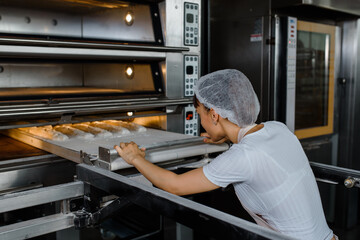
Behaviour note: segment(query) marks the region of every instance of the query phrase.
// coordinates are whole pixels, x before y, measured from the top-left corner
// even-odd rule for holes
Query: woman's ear
[[[219,116],[220,118],[219,114],[217,114],[215,110],[211,108],[210,111],[210,116],[214,125],[216,126],[219,120]]]

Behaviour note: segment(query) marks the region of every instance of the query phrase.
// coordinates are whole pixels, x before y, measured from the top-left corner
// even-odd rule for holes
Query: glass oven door
[[[297,21],[296,61],[295,110],[295,125],[294,127],[296,136],[300,139],[329,134],[333,133],[334,103],[334,67],[335,45],[335,36],[336,28],[333,26],[302,21]]]

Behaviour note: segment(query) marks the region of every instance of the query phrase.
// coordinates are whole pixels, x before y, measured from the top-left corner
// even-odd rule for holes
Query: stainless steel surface
[[[340,73],[341,77],[346,79],[346,84],[339,86],[341,92],[340,107],[340,120],[342,124],[339,127],[340,134],[339,135],[339,142],[343,144],[339,144],[340,157],[338,162],[340,166],[349,167],[360,169],[360,164],[358,160],[360,148],[359,150],[360,137],[357,133],[360,131],[357,123],[360,118],[359,104],[360,104],[359,98],[360,88],[359,79],[360,73],[359,69],[360,37],[360,20],[348,22],[342,22],[342,33],[343,45],[341,57],[342,65]]]
[[[165,6],[165,13],[162,14],[167,16],[166,17],[164,26],[165,38],[165,42],[166,46],[183,46],[183,22],[183,1],[181,0],[174,0],[172,1],[166,1]],[[177,26],[175,27],[172,26]]]
[[[44,10],[24,8],[8,8],[4,7],[0,8],[0,13],[2,17],[0,24],[0,32],[15,34],[25,34],[64,37],[71,37],[91,39],[106,39],[120,41],[151,42],[156,42],[153,30],[151,13],[149,5],[135,4],[114,8],[101,8],[96,11],[92,10],[86,12],[86,7],[83,14],[72,14],[65,12],[50,10]],[[124,18],[128,12],[132,12],[134,20],[133,24],[129,26],[125,23]]]
[[[359,97],[360,89],[359,78],[360,74],[359,70],[360,38],[360,23],[359,19],[351,21],[340,21],[342,45],[340,61],[341,61],[340,73],[340,77],[346,79],[346,83],[338,85],[339,102],[339,146],[338,144],[339,150],[337,164],[339,166],[356,169],[360,169],[359,155],[360,151],[360,139],[358,123],[360,119],[360,105]],[[359,221],[359,195],[355,192],[349,191],[351,192],[339,192],[336,201],[337,205],[335,210],[340,213],[335,217],[344,219],[339,225],[344,228],[350,228],[358,225]]]
[[[153,27],[150,9],[148,5],[133,4],[132,6],[121,8],[105,9],[101,11],[87,14],[83,18],[83,26],[82,33],[84,38],[106,39],[127,41],[148,42],[156,42],[153,30]],[[125,23],[124,18],[128,12],[132,12],[134,20],[133,24],[129,26]]]
[[[110,49],[127,50],[134,50],[149,51],[178,52],[185,51],[189,51],[188,47],[161,46],[141,45],[131,45],[111,42],[107,43],[102,43],[98,41],[77,41],[61,40],[63,41],[55,40],[34,39],[24,38],[15,38],[0,36],[0,43],[7,45],[16,45],[39,46],[67,47],[88,48]]]
[[[2,6],[0,9],[1,20],[0,23],[0,32],[4,33],[19,34],[28,34],[35,35],[56,36],[77,37],[81,37],[82,33],[82,21],[81,17],[73,14],[69,14],[53,11],[53,12],[30,9],[14,8],[8,8]]]
[[[79,197],[84,195],[84,183],[79,181],[80,182],[75,182],[37,189],[16,193],[8,194],[0,197],[0,213],[6,212],[18,209],[24,208],[57,201],[66,199]]]
[[[96,59],[124,59],[128,60],[129,58],[133,60],[160,60],[165,59],[166,54],[164,52],[144,51],[128,51],[124,50],[104,49],[96,49],[74,48],[49,47],[31,46],[4,45],[3,45],[0,45],[0,56],[5,57],[39,57],[44,58],[44,57],[52,59],[57,58],[65,58]]]
[[[28,9],[41,9],[45,11],[56,12],[56,11],[65,12],[71,14],[77,14],[75,15],[87,13],[94,11],[98,11],[111,8],[120,8],[129,7],[129,2],[113,0],[35,0],[30,3],[22,0],[2,0],[2,5],[9,7],[14,7],[18,8],[20,7]],[[160,0],[150,0],[150,2],[156,2]]]
[[[180,53],[166,53],[166,96],[170,98],[176,98],[183,97],[184,95],[184,87],[183,80],[184,76],[183,73],[184,72],[183,67],[183,55]]]
[[[33,189],[42,186],[47,186],[73,181],[75,170],[75,164],[65,159],[55,156],[43,155],[45,156],[40,156],[25,158],[10,159],[6,161],[1,161],[0,170],[0,177],[1,195],[4,194],[18,191],[22,189]]]
[[[0,117],[4,119],[8,117],[21,119],[27,116],[43,114],[55,114],[58,116],[64,113],[74,112],[83,114],[87,113],[90,114],[96,112],[108,111],[112,110],[121,111],[131,111],[143,109],[149,109],[158,107],[173,106],[192,103],[192,99],[167,99],[147,98],[142,99],[137,99],[115,100],[92,101],[74,102],[67,103],[67,102],[51,104],[52,103],[36,104],[22,105],[4,106],[0,106]],[[6,126],[0,126],[0,129],[7,129]]]
[[[0,62],[0,66],[1,66],[3,70],[0,74],[0,88],[10,88],[33,87],[58,87],[81,86],[83,85],[82,79],[83,71],[82,67],[76,64],[62,63],[18,63]],[[4,91],[2,91],[1,96]]]
[[[155,89],[154,83],[158,79],[154,79],[152,67],[149,63],[133,63],[131,60],[126,63],[56,63],[52,62],[42,63],[37,63],[29,61],[21,63],[0,62],[0,66],[3,70],[0,73],[0,88],[5,88],[0,92],[0,97],[11,97],[11,94],[23,96],[34,96],[38,93],[41,95],[48,95],[55,94],[51,97],[56,99],[56,95],[60,94],[64,95],[85,92],[101,95],[105,93],[111,96],[111,91],[124,93],[145,92],[159,92],[159,89]],[[130,66],[133,70],[133,74],[131,78],[127,77],[125,69]],[[161,74],[159,71],[153,72],[157,76]],[[99,89],[91,89],[87,87],[96,87]],[[40,95],[38,99],[43,99]],[[48,87],[54,87],[53,89]]]
[[[166,34],[166,46],[184,46],[184,21],[185,23],[184,14],[184,1],[180,0],[175,0],[171,1],[166,1],[166,30],[165,28]],[[201,45],[197,46],[187,46],[190,48],[190,52],[199,53],[201,50]],[[202,10],[202,7],[200,1],[194,0],[190,0],[186,2],[199,4],[199,14]],[[199,17],[199,22],[202,22],[201,15]],[[200,25],[199,33],[201,33],[201,27]],[[201,43],[201,35],[199,41]],[[175,26],[177,27],[170,27]]]
[[[158,89],[155,89],[151,66],[150,64],[141,64],[138,63],[134,64],[88,64],[84,66],[84,86],[111,88],[126,90],[130,90],[134,92],[149,91],[158,91]],[[131,79],[126,77],[125,71],[128,66],[131,66],[133,69],[133,76]],[[161,74],[158,71],[157,74]],[[101,81],[98,80],[101,78]]]
[[[75,216],[71,213],[67,214],[57,214],[35,219],[21,222],[13,224],[0,227],[0,239],[4,240],[27,239],[53,232],[73,227],[74,225],[73,220]]]

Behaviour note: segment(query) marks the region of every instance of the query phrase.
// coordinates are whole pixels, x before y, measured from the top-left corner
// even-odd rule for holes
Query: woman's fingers
[[[116,145],[114,145],[114,149],[117,151],[120,156],[121,156],[122,152],[122,150],[120,146]]]
[[[133,159],[140,157],[145,157],[145,148],[143,148],[139,149],[138,145],[134,142],[127,142],[129,143],[124,142],[120,142],[119,145],[115,145],[114,148],[116,150],[120,157],[122,157],[127,163],[132,164]]]

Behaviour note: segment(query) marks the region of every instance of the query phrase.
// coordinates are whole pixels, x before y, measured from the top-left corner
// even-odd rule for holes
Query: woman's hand
[[[145,148],[141,148],[140,150],[137,144],[133,142],[127,143],[122,142],[118,145],[115,145],[114,147],[118,153],[120,157],[122,157],[128,164],[133,165],[134,165],[134,161],[139,158],[140,158],[144,159],[145,155]]]
[[[205,137],[204,140],[205,143],[214,144],[221,144],[227,141],[229,139],[225,137],[217,141],[213,141],[211,138],[211,136],[207,133],[201,133],[201,136]]]

